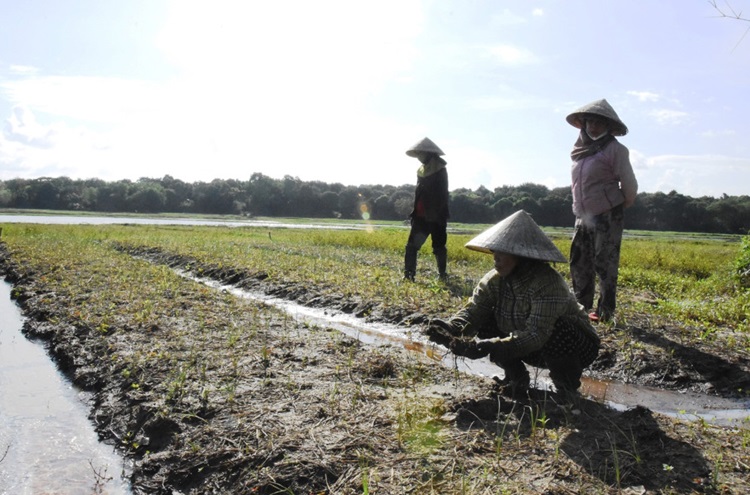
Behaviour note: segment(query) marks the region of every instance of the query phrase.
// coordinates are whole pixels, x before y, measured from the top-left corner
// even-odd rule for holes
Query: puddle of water
[[[10,284],[0,282],[0,493],[19,495],[55,494],[60,495],[105,494],[109,495],[130,494],[123,463],[112,447],[100,443],[92,425],[87,418],[88,410],[81,394],[61,375],[41,344],[29,340],[21,333],[22,317],[20,310],[10,298]]]
[[[488,377],[502,374],[502,370],[485,358],[475,360],[457,359],[443,347],[434,345],[423,337],[418,330],[400,326],[368,322],[351,315],[324,309],[306,307],[286,300],[221,284],[212,280],[194,277],[185,273],[180,274],[217,289],[227,291],[238,297],[255,300],[280,308],[299,321],[334,329],[368,344],[389,344],[401,345],[408,350],[425,355],[451,368],[456,368],[463,372]],[[607,405],[617,410],[625,410],[639,405],[659,413],[682,419],[693,420],[700,419],[720,426],[731,426],[750,421],[750,401],[740,401],[699,394],[677,392],[614,382],[596,380],[583,376],[581,393],[591,399]],[[553,390],[552,385],[546,370],[531,370],[536,387],[543,390]]]

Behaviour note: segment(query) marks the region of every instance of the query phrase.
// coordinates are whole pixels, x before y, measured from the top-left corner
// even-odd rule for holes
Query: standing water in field
[[[35,495],[39,494],[74,495],[102,494],[115,495],[131,493],[125,480],[123,462],[112,447],[100,443],[92,425],[87,418],[87,408],[78,390],[63,377],[47,354],[42,344],[28,340],[21,332],[22,318],[20,310],[10,298],[10,285],[2,281],[0,285],[0,494]]]
[[[393,344],[402,346],[409,351],[424,354],[448,367],[454,367],[462,372],[489,377],[502,374],[502,370],[485,358],[474,360],[456,358],[446,349],[431,343],[422,336],[417,329],[381,323],[367,322],[360,318],[340,312],[303,306],[293,302],[241,289],[208,279],[195,277],[178,270],[180,274],[214,288],[227,291],[239,297],[260,301],[283,310],[299,321],[334,329],[368,344]],[[643,406],[653,411],[674,417],[689,420],[698,419],[724,426],[738,425],[750,418],[750,402],[700,394],[665,390],[621,383],[596,380],[583,376],[581,391],[583,395],[617,410],[624,410],[637,406]],[[550,390],[552,386],[547,371],[530,368],[536,388]]]

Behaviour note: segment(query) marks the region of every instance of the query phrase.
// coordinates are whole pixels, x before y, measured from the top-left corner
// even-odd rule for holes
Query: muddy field
[[[510,493],[746,493],[750,484],[750,434],[747,427],[721,428],[699,421],[678,421],[640,407],[618,412],[584,397],[569,403],[548,392],[533,389],[528,398],[513,400],[497,393],[491,380],[463,375],[398,347],[369,347],[329,329],[299,324],[278,311],[185,282],[179,291],[164,291],[163,312],[158,321],[142,322],[124,306],[118,309],[118,323],[104,332],[83,325],[69,308],[86,305],[86,293],[73,297],[34,267],[17,263],[4,244],[0,244],[0,266],[27,318],[25,333],[46,340],[51,354],[76,384],[93,392],[92,419],[104,441],[115,443],[133,464],[132,485],[136,494],[287,493],[291,494]],[[727,397],[746,397],[750,381],[750,358],[730,331],[706,343],[685,345],[687,328],[661,324],[656,327],[645,313],[623,324],[599,326],[604,348],[588,376]],[[188,270],[236,286],[258,290],[300,302],[418,328],[429,316],[404,308],[379,306],[339,295],[321,294],[299,284],[271,285],[262,273],[247,273],[225,266],[196,265],[196,261],[151,249],[127,249],[128,254],[159,264]],[[80,267],[61,277],[84,277],[96,277]]]

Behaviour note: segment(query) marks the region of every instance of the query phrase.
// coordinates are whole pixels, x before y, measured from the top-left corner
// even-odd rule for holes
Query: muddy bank
[[[598,359],[587,372],[588,376],[603,380],[610,380],[672,390],[711,394],[727,398],[747,398],[750,394],[750,352],[740,344],[726,345],[729,339],[748,340],[748,336],[735,335],[729,331],[708,341],[694,338],[698,330],[674,325],[652,323],[647,315],[643,314],[614,325],[601,325],[597,327],[603,341],[602,351]],[[428,315],[403,307],[382,307],[375,302],[348,298],[330,291],[321,291],[299,284],[269,284],[267,273],[261,272],[255,273],[229,267],[200,264],[196,260],[163,252],[154,248],[119,246],[127,253],[216,280],[225,284],[295,301],[304,306],[327,308],[352,314],[368,321],[379,321],[408,326],[426,324],[430,317],[449,315]]]
[[[106,287],[107,274],[90,271],[85,263],[60,269],[54,277],[32,265],[16,262],[16,256],[0,244],[0,268],[14,287],[14,295],[28,318],[26,333],[48,340],[50,352],[73,381],[93,392],[92,417],[102,438],[119,446],[124,456],[133,461],[133,491],[142,494],[277,493],[313,494],[326,493],[620,493],[743,493],[750,479],[746,431],[671,420],[641,408],[620,413],[588,400],[564,403],[556,395],[537,391],[517,402],[496,393],[490,381],[458,374],[395,347],[370,347],[326,329],[295,324],[284,314],[183,281],[164,288],[153,317],[144,320],[131,308],[140,307],[137,278],[127,301],[113,298],[110,303],[116,321],[105,329],[94,327],[70,308],[83,308]],[[419,323],[426,317],[408,308],[379,308],[371,302],[348,300],[334,293],[318,294],[297,285],[270,287],[263,274],[206,266],[154,250],[134,249],[130,253],[237,285],[390,322]],[[615,329],[605,345],[610,348],[592,372],[640,380],[699,389],[711,383],[713,393],[727,393],[747,378],[746,356],[725,357],[729,371],[709,378],[683,363],[688,382],[665,378],[647,367],[660,356],[631,356],[627,366],[616,364],[622,352]],[[147,268],[129,264],[119,274]],[[668,345],[658,340],[644,345]]]

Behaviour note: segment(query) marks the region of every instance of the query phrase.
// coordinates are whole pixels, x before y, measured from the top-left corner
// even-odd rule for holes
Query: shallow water
[[[413,352],[424,354],[448,367],[472,374],[489,377],[496,375],[502,376],[502,370],[485,358],[476,360],[458,359],[444,348],[433,344],[424,338],[417,329],[387,324],[368,322],[348,314],[324,309],[307,307],[285,300],[220,284],[212,280],[190,277],[212,287],[229,292],[239,297],[260,301],[282,309],[299,321],[335,329],[368,344],[387,344],[400,345]],[[725,426],[737,425],[750,420],[750,400],[740,401],[702,394],[678,392],[614,382],[596,380],[583,376],[581,392],[587,397],[617,410],[623,410],[640,405],[654,411],[674,417],[691,420],[703,420],[713,424]],[[546,370],[533,370],[532,378],[537,389],[553,389]]]
[[[60,373],[40,342],[30,341],[21,332],[23,318],[18,307],[10,298],[10,285],[1,281],[0,286],[0,494],[37,495],[41,494],[70,495],[104,494],[115,495],[131,493],[124,475],[124,463],[112,447],[100,443],[88,416],[88,407],[82,394]]]
[[[143,225],[212,226],[237,227],[290,228],[313,228],[339,230],[361,230],[371,228],[373,224],[369,223],[332,224],[320,223],[297,223],[278,221],[248,219],[239,221],[229,220],[209,220],[197,218],[166,218],[132,217],[126,216],[122,217],[112,216],[111,217],[54,215],[8,215],[0,214],[0,224],[8,223],[50,224],[61,225],[122,225],[126,224]]]

